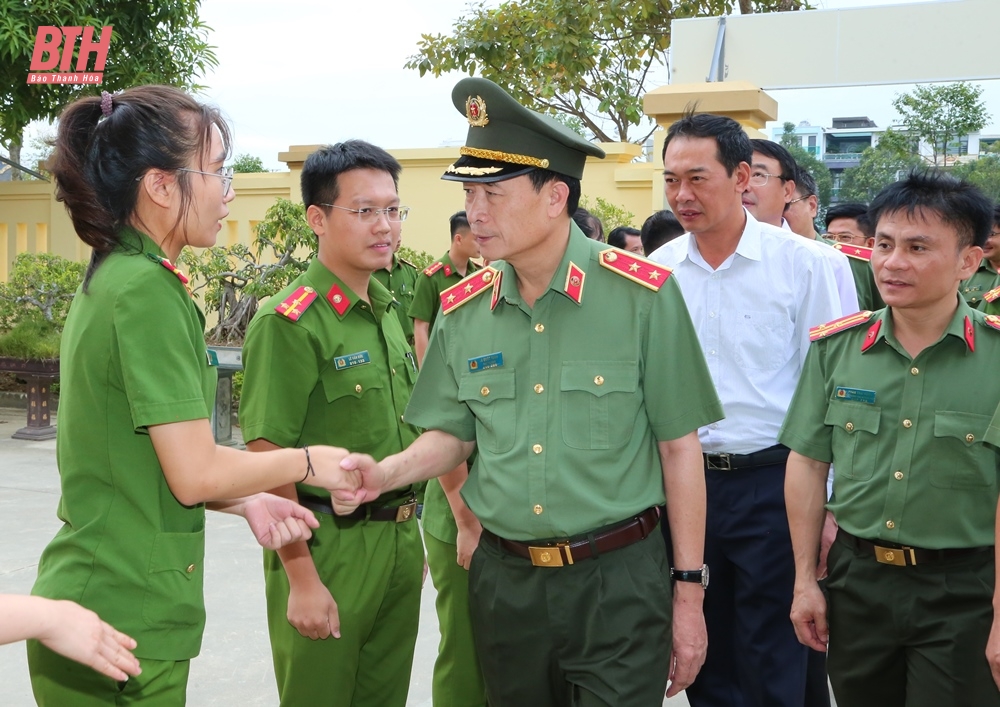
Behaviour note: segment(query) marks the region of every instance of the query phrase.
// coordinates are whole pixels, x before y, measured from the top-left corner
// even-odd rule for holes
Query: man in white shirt
[[[807,652],[797,641],[789,618],[794,570],[783,492],[787,448],[777,445],[777,436],[808,350],[810,328],[841,316],[840,300],[831,266],[813,244],[778,228],[759,222],[743,208],[742,198],[751,178],[752,147],[741,126],[730,118],[703,114],[686,116],[671,126],[664,144],[665,187],[668,204],[688,232],[652,253],[650,259],[674,269],[726,414],[726,419],[698,430],[705,454],[708,509],[705,557],[712,573],[704,604],[710,644],[706,664],[687,694],[692,707],[801,707],[804,702]]]

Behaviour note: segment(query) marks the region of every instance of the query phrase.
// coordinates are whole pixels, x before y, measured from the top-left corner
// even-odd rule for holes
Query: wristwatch
[[[701,568],[696,570],[678,570],[671,567],[671,579],[675,581],[690,582],[696,582],[701,584],[703,588],[707,589],[709,582],[709,568],[707,564],[703,564]]]

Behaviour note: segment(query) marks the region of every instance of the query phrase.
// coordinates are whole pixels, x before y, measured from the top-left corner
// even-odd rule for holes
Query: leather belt
[[[363,504],[350,514],[344,515],[335,514],[330,500],[308,495],[300,494],[298,500],[301,505],[316,512],[332,515],[337,519],[348,520],[392,521],[398,523],[407,522],[416,516],[417,501],[412,495],[407,502],[398,506],[385,506],[377,507],[370,504]]]
[[[790,451],[788,447],[779,444],[771,447],[748,454],[710,453],[704,453],[705,468],[709,470],[722,470],[727,471],[749,469],[780,464],[786,461]]]
[[[880,563],[898,566],[911,566],[919,564],[928,564],[993,551],[993,546],[966,548],[930,550],[889,543],[879,545],[855,536],[839,528],[836,539],[856,550],[874,554],[875,559]]]
[[[484,528],[481,534],[485,539],[508,553],[531,560],[533,565],[539,567],[559,567],[573,564],[577,561],[593,558],[600,554],[617,550],[637,542],[647,537],[655,530],[661,514],[661,509],[655,505],[634,517],[587,535],[576,536],[567,540],[539,543],[534,545],[528,542],[509,540],[499,537]]]

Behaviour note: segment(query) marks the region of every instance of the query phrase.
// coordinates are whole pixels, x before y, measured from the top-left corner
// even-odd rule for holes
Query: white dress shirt
[[[759,223],[746,211],[746,224],[735,253],[714,270],[703,258],[691,233],[682,235],[653,252],[649,259],[672,268],[689,310],[726,415],[725,419],[699,429],[700,441],[705,452],[750,453],[773,446],[798,381],[810,342],[809,328],[843,316],[834,274],[819,245],[773,226]]]
[[[824,257],[829,261],[833,271],[841,304],[841,308],[844,315],[852,314],[860,310],[855,281],[848,257],[830,245],[819,239],[810,239],[803,237],[806,242],[814,244],[820,248]],[[783,216],[781,229],[793,233],[786,219]]]

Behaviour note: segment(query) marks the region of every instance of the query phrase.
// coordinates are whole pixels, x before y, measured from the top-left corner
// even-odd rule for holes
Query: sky
[[[293,145],[330,143],[352,138],[366,139],[385,148],[423,148],[463,144],[468,125],[450,103],[451,87],[462,77],[459,73],[420,77],[416,71],[403,68],[408,57],[415,53],[421,34],[449,34],[454,21],[468,8],[468,0],[280,0],[202,0],[201,18],[213,29],[208,41],[217,47],[218,67],[198,82],[208,87],[203,98],[220,106],[234,126],[235,154],[247,153],[260,157],[269,169],[285,169],[277,154]],[[802,121],[829,127],[833,116],[867,115],[882,127],[898,120],[890,101],[898,93],[913,89],[911,85],[769,91],[779,104],[778,120],[767,127]],[[1000,81],[982,82],[986,104],[995,121],[983,133],[1000,133]],[[811,0],[814,7],[826,9],[899,4],[916,0]],[[651,89],[668,82],[667,69],[661,68],[646,85]],[[929,49],[915,42],[916,51]]]

